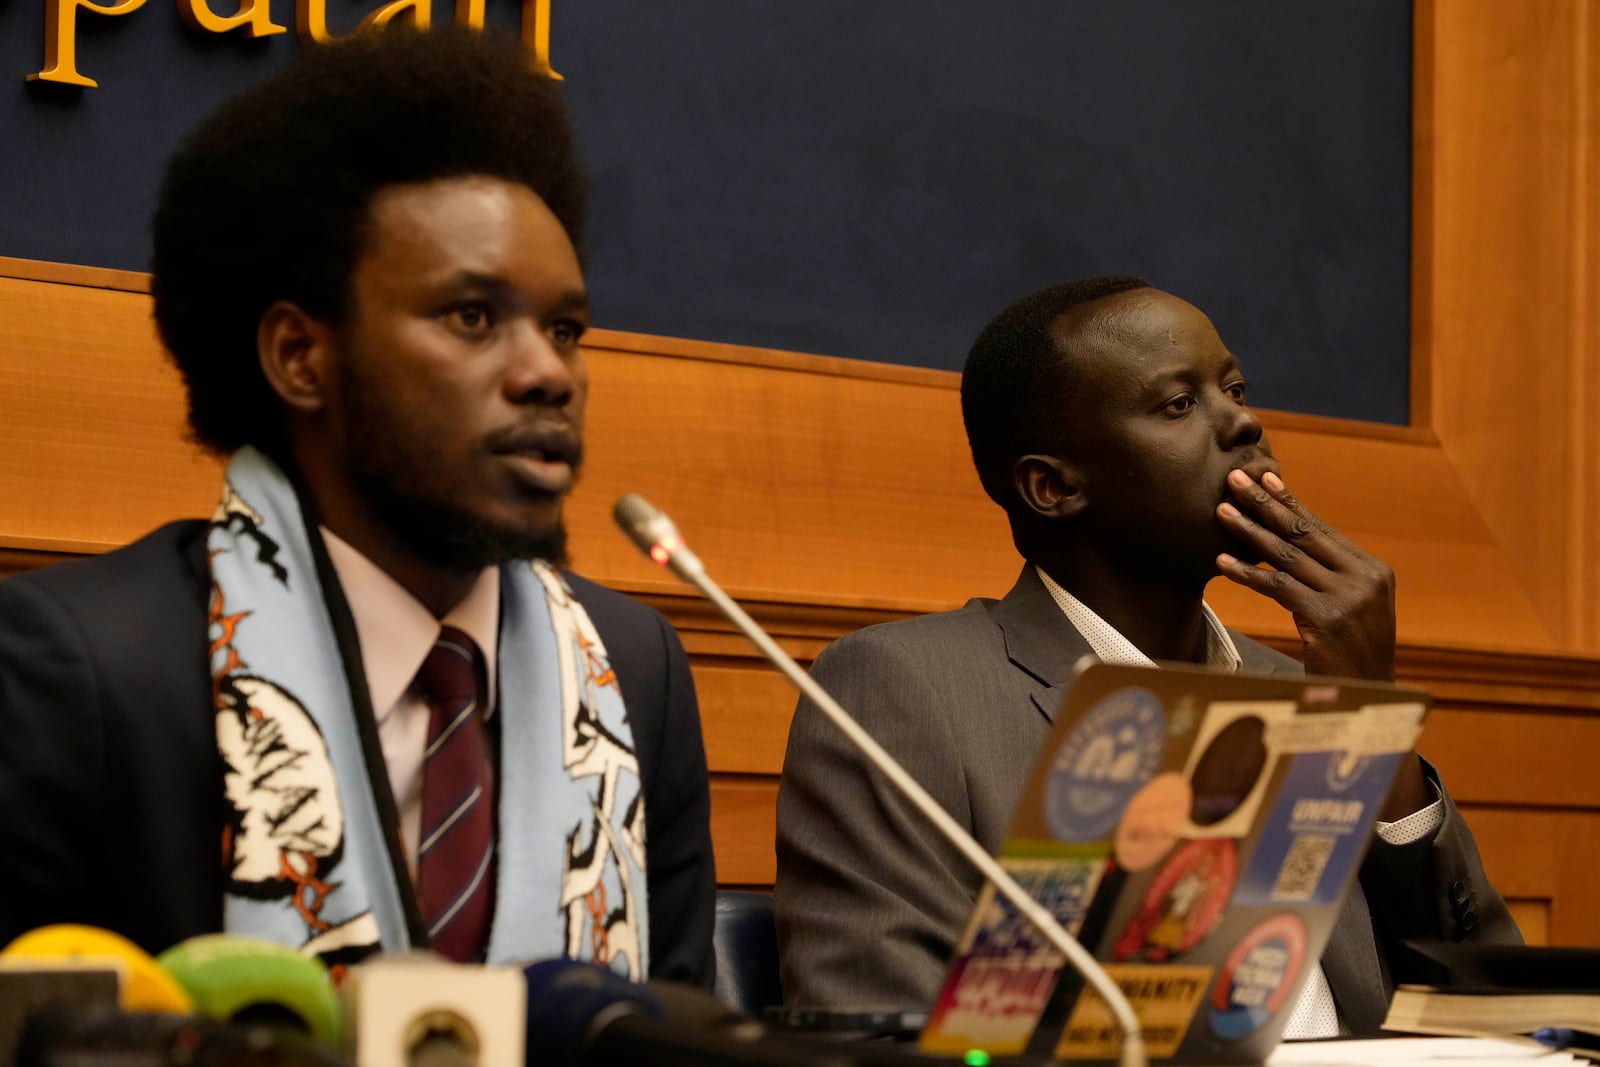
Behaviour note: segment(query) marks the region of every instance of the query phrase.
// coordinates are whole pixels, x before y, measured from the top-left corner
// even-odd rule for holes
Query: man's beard
[[[567,564],[567,535],[559,517],[549,528],[533,529],[490,523],[457,505],[435,486],[438,478],[427,430],[391,407],[382,389],[354,365],[360,360],[342,352],[347,427],[344,462],[352,483],[365,501],[392,534],[420,558],[446,570],[468,574],[509,560],[540,559],[561,567]]]
[[[565,524],[558,520],[548,529],[534,530],[502,526],[487,522],[445,501],[417,489],[419,483],[406,475],[410,469],[398,464],[402,450],[365,447],[347,457],[351,479],[372,509],[393,534],[419,557],[445,570],[468,573],[511,560],[543,559],[559,567],[568,564]],[[375,463],[375,452],[388,457]]]

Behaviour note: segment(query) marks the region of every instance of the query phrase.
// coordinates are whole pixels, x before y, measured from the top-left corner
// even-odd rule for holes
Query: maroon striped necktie
[[[422,776],[422,809],[417,861],[419,903],[435,950],[458,963],[483,960],[493,912],[495,870],[494,847],[495,806],[494,789],[483,715],[483,695],[486,688],[484,658],[474,641],[462,631],[446,625],[418,674],[418,684],[431,709]]]

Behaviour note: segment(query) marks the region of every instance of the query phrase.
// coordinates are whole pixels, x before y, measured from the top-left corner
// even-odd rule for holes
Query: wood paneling
[[[718,879],[723,884],[770,886],[774,880],[775,864],[773,849],[777,782],[772,778],[719,775],[712,782],[712,820]]]
[[[77,547],[91,551],[124,543],[170,517],[209,514],[217,495],[217,469],[184,441],[181,382],[161,353],[153,331],[147,295],[51,282],[0,278],[0,500],[0,543],[12,546]]]
[[[1397,428],[1270,412],[1263,415],[1292,487],[1324,516],[1398,571],[1402,678],[1428,686],[1439,702],[1423,740],[1474,824],[1488,866],[1535,940],[1600,945],[1600,897],[1588,872],[1600,840],[1600,548],[1600,299],[1600,218],[1597,213],[1600,0],[1420,0],[1416,7],[1413,426]],[[1005,592],[1018,567],[1002,517],[978,489],[961,431],[954,374],[599,330],[587,339],[593,384],[588,471],[569,512],[578,569],[662,608],[684,636],[704,705],[720,877],[727,884],[764,885],[772,879],[773,800],[794,695],[728,623],[639,556],[610,525],[611,501],[638,490],[671,513],[725,586],[802,662],[854,628]],[[142,275],[0,261],[0,574],[125,542],[169,517],[207,514],[217,493],[217,466],[183,441],[181,383],[158,354]],[[1278,607],[1220,581],[1209,592],[1224,617],[1281,649],[1297,645],[1291,623]]]
[[[1592,882],[1596,849],[1600,847],[1600,815],[1593,811],[1543,811],[1470,806],[1464,809],[1476,835],[1490,877],[1505,896],[1524,902],[1524,907],[1543,911],[1547,943],[1600,946],[1600,909],[1596,909]]]
[[[1600,344],[1596,336],[1597,178],[1597,39],[1600,7],[1592,0],[1549,0],[1512,4],[1491,0],[1438,0],[1418,6],[1417,37],[1429,47],[1426,92],[1419,94],[1417,154],[1428,162],[1416,197],[1418,286],[1413,303],[1428,326],[1430,422],[1485,526],[1508,551],[1506,563],[1561,645],[1593,648],[1600,639],[1595,594],[1600,573],[1593,523],[1600,450],[1593,423]]]

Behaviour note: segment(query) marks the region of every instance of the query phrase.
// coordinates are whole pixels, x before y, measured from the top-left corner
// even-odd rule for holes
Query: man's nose
[[[504,386],[507,398],[516,403],[539,403],[560,406],[571,400],[577,387],[577,377],[574,362],[579,356],[563,354],[539,326],[530,322],[521,322],[513,332],[508,352]]]
[[[1264,427],[1253,410],[1247,406],[1238,403],[1231,398],[1224,397],[1225,405],[1219,419],[1219,434],[1222,446],[1227,450],[1256,444],[1264,437]]]

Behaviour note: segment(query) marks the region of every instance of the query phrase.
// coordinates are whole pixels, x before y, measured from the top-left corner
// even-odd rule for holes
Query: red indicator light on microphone
[[[663,545],[658,543],[649,549],[649,554],[653,561],[660,565],[666,566],[670,559],[670,551]]]

